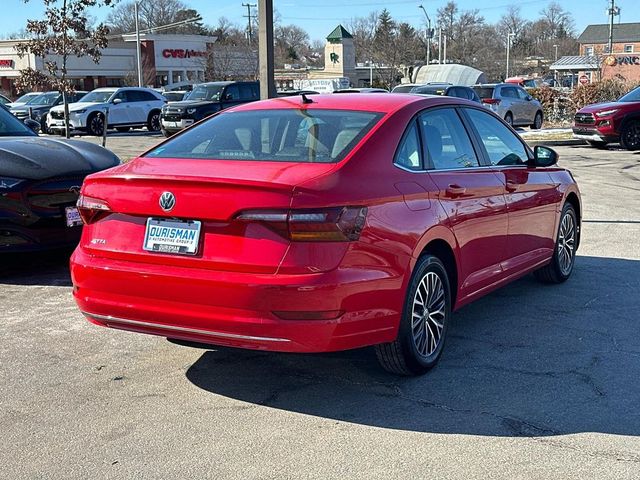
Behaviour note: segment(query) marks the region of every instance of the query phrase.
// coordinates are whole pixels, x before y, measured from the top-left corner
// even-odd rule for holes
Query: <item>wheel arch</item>
[[[424,235],[419,244],[414,255],[415,259],[412,266],[412,271],[415,263],[419,258],[425,255],[432,255],[438,258],[444,265],[448,276],[451,289],[452,303],[451,301],[452,308],[455,306],[458,294],[459,286],[459,267],[456,254],[457,248],[457,242],[454,235],[448,228],[441,226],[436,226],[430,230]]]
[[[582,214],[580,201],[577,194],[572,191],[567,194],[565,201],[573,206],[577,217],[578,229],[578,235],[576,248],[580,245],[581,232],[581,224]]]

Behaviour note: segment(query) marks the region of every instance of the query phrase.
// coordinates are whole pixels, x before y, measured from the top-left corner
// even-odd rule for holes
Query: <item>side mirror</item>
[[[120,98],[116,98],[112,100],[112,103],[115,105],[122,103],[122,99]]]
[[[527,101],[532,101],[533,99],[534,98],[530,95],[529,94],[526,98]]]
[[[41,126],[39,122],[29,118],[24,119],[24,124],[29,128],[36,133],[39,133]]]
[[[549,167],[556,164],[559,157],[556,151],[548,147],[542,146],[534,146],[534,159],[529,162],[531,166],[538,167]]]

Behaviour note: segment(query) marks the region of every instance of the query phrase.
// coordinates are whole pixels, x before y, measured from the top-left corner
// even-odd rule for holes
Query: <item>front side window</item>
[[[421,129],[423,142],[427,153],[429,168],[437,170],[468,168],[479,167],[479,162],[467,132],[461,120],[455,110],[450,108],[443,108],[425,112],[419,116],[419,124]]]
[[[219,101],[222,99],[220,97],[224,88],[224,83],[223,85],[217,84],[212,85],[200,85],[195,88],[189,96],[189,101]]]
[[[382,115],[374,112],[343,110],[299,109],[271,109],[234,112],[224,112],[185,132],[148,153],[148,157],[173,158],[193,158],[207,160],[240,160],[265,161],[335,163],[343,159],[366,133],[378,122]]]
[[[411,170],[421,170],[422,166],[420,160],[420,144],[418,130],[414,120],[402,140],[395,157],[395,163],[398,165]]]
[[[506,126],[499,120],[490,114],[480,110],[474,109],[466,109],[472,124],[475,128],[487,152],[492,166],[526,165],[528,158],[527,152],[523,144],[517,136]]]
[[[525,90],[521,88],[517,88],[516,90],[518,95],[520,99],[525,100],[529,99],[529,95]]]

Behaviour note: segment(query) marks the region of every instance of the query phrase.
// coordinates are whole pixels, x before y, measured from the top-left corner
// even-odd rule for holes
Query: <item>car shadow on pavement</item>
[[[37,252],[4,254],[0,266],[0,284],[25,285],[56,286],[72,287],[69,269],[69,259],[72,252],[70,249],[62,249],[43,252]]]
[[[384,372],[377,366],[372,348],[345,352],[307,355],[270,353],[217,347],[207,351],[188,369],[186,376],[194,385],[212,393],[256,405],[371,426],[422,432],[469,434],[495,436],[544,436],[586,432],[640,435],[640,324],[640,261],[579,256],[572,279],[561,285],[543,285],[528,276],[460,310],[454,316],[444,354],[439,365],[425,376],[414,378],[397,377]]]

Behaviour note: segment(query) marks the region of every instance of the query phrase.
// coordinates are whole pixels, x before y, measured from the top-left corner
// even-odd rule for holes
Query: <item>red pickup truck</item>
[[[574,137],[585,140],[594,147],[603,147],[609,143],[619,143],[628,150],[640,150],[640,87],[637,87],[616,101],[612,102],[589,105],[576,112],[574,119],[573,132]]]

